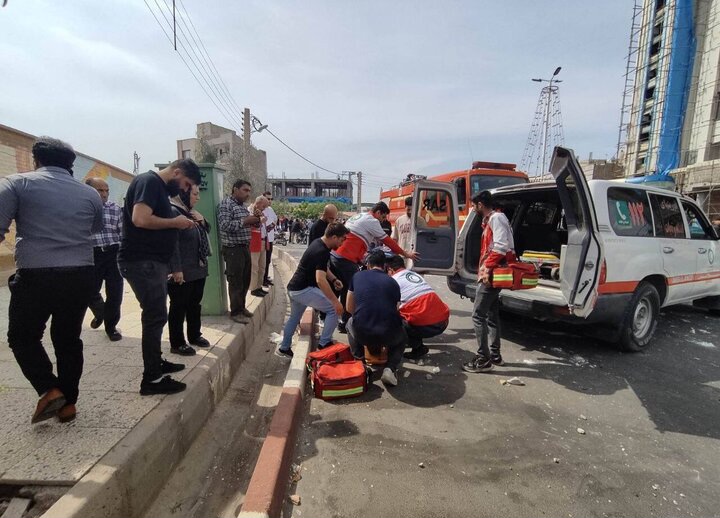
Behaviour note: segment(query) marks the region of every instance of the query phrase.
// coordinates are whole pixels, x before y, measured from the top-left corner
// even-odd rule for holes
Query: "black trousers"
[[[104,251],[99,247],[94,248],[94,258],[97,290],[90,303],[90,308],[95,318],[104,320],[105,331],[109,333],[114,331],[120,319],[123,294],[123,280],[117,262],[118,245],[113,245]],[[105,282],[105,301],[101,294],[102,283]]]
[[[95,279],[93,266],[72,268],[19,269],[9,280],[10,294],[8,336],[8,343],[23,373],[40,396],[52,388],[60,388],[69,404],[78,402],[79,384],[83,369],[83,343],[81,339],[82,322],[95,289]],[[57,377],[53,372],[53,366],[42,344],[42,340],[48,319],[51,319],[50,334],[57,360]]]
[[[359,270],[359,266],[355,263],[346,259],[337,257],[331,254],[330,263],[330,269],[335,276],[341,280],[343,287],[340,293],[340,300],[344,308],[346,307],[348,289],[350,281]],[[351,315],[345,310],[339,320],[339,324],[346,324]]]
[[[442,334],[448,326],[449,322],[448,320],[435,324],[420,326],[414,326],[403,320],[403,326],[408,337],[408,346],[415,350],[421,349],[424,345],[423,340],[425,338],[430,338]]]
[[[246,298],[250,283],[251,277],[251,258],[248,244],[230,247],[223,246],[222,251],[225,262],[225,271],[228,282],[228,289],[230,301],[230,312],[231,316],[237,315],[246,308]]]
[[[169,269],[169,265],[160,261],[140,261],[124,262],[119,264],[121,274],[129,283],[141,307],[142,341],[142,351],[144,367],[143,376],[144,381],[152,381],[162,377],[161,360],[161,343],[163,329],[167,321],[167,292]]]
[[[398,328],[382,335],[371,334],[365,333],[357,329],[357,326],[353,325],[353,320],[352,316],[347,322],[348,338],[349,343],[353,356],[358,359],[364,360],[365,356],[364,347],[366,346],[375,354],[379,354],[380,349],[384,344],[388,349],[388,360],[386,366],[394,371],[398,369],[402,361],[404,349],[407,342],[407,336],[402,326]]]
[[[184,324],[187,320],[187,338],[189,343],[201,337],[201,303],[206,279],[203,278],[181,284],[177,284],[172,282],[168,283],[168,289],[170,304],[168,318],[170,341],[172,347],[180,347],[185,344]]]
[[[266,258],[266,265],[264,277],[263,284],[268,284],[269,280],[270,280],[269,275],[271,260],[273,249],[273,242],[267,241]]]

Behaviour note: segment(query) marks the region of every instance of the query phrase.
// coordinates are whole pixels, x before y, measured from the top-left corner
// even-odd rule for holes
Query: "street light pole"
[[[561,67],[557,67],[549,80],[547,79],[532,79],[532,81],[539,82],[548,82],[548,86],[543,88],[547,90],[547,98],[543,128],[542,148],[543,152],[541,175],[545,175],[546,171],[547,151],[547,146],[549,137],[550,113],[550,107],[552,102],[553,88],[553,83],[558,83],[563,81],[554,79],[561,71]]]

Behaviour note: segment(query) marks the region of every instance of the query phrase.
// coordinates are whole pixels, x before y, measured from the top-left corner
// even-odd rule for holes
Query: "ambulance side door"
[[[416,183],[413,193],[413,199],[411,225],[411,237],[412,249],[421,256],[411,264],[411,268],[418,273],[452,275],[455,271],[457,247],[458,223],[458,210],[456,189],[455,185],[451,183],[421,180]]]

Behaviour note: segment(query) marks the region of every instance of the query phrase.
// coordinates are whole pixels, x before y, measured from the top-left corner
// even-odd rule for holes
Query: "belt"
[[[248,247],[249,245],[249,243],[240,243],[242,244],[226,245],[222,245],[224,249],[225,248],[229,248],[244,247]]]
[[[95,246],[94,249],[95,252],[106,252],[115,250],[119,249],[119,244],[111,244],[113,245],[103,246]]]

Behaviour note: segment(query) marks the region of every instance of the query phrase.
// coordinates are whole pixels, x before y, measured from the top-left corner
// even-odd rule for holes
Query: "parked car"
[[[660,308],[685,303],[709,309],[712,314],[720,314],[720,247],[716,231],[694,200],[665,189],[619,181],[587,180],[571,150],[557,147],[550,167],[554,181],[497,188],[493,193],[512,224],[517,256],[540,265],[540,280],[537,288],[523,291],[502,291],[500,297],[502,309],[543,320],[594,325],[593,329],[603,338],[618,342],[628,351],[639,351],[650,343],[657,326]],[[459,234],[457,218],[448,217],[446,225],[413,228],[414,249],[421,255],[412,268],[417,272],[446,275],[451,291],[474,299],[479,259],[480,238],[482,231],[480,218],[473,211],[466,220]],[[454,190],[437,182],[421,181],[415,189],[413,205],[421,218],[424,210],[441,206],[450,215],[457,206]]]

